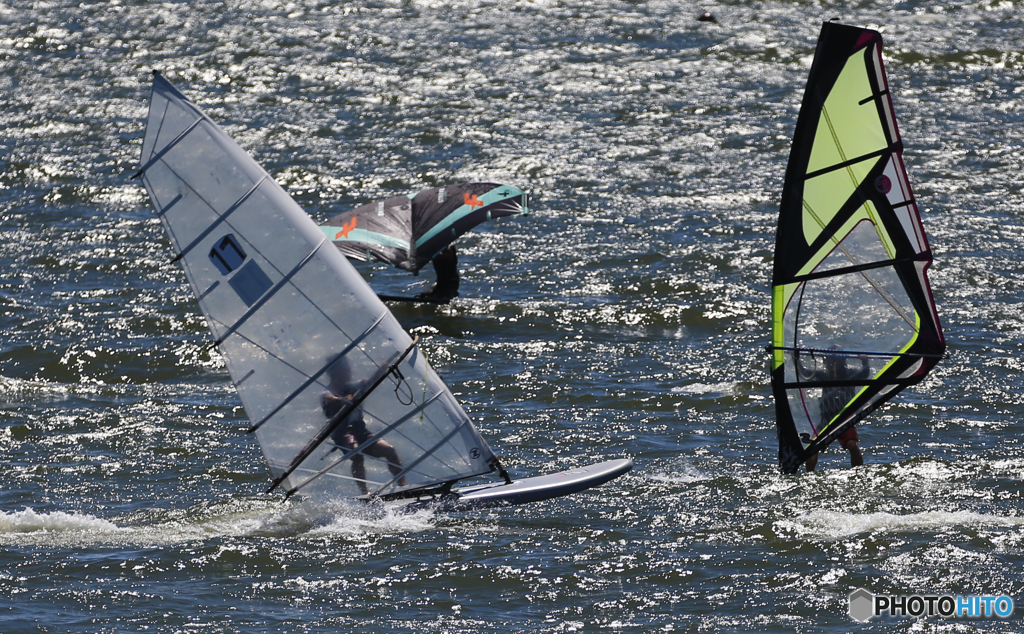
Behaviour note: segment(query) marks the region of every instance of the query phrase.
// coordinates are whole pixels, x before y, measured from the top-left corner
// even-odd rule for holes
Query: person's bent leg
[[[385,460],[387,464],[389,471],[395,477],[405,469],[396,450],[391,444],[384,440],[379,440],[371,447],[364,452],[370,455]],[[406,480],[403,475],[398,482],[399,486],[406,486]]]
[[[356,454],[351,459],[351,469],[353,477],[356,481],[363,495],[367,495],[368,491],[366,480],[364,457],[360,454]]]
[[[859,446],[859,442],[855,439],[852,439],[846,442],[846,448],[850,454],[851,464],[852,467],[863,466],[863,454]]]

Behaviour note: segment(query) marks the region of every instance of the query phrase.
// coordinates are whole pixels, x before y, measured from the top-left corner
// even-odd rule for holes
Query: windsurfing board
[[[378,293],[377,297],[383,301],[392,301],[414,303],[449,304],[452,298],[436,298],[417,296],[403,296],[383,294]]]
[[[527,478],[515,481],[510,484],[496,483],[477,485],[454,489],[451,494],[430,501],[420,500],[408,504],[413,508],[427,507],[442,511],[457,511],[523,504],[564,496],[598,486],[622,475],[633,468],[632,459],[616,459],[552,474]]]

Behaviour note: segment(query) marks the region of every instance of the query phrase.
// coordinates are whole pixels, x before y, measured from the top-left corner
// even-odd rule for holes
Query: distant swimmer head
[[[698,21],[703,22],[717,23],[717,19],[716,19],[715,15],[709,12],[702,12],[697,18]]]

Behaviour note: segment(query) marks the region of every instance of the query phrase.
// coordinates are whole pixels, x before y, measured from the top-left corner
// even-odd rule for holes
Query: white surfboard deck
[[[600,485],[622,475],[633,468],[632,459],[617,459],[556,473],[517,480],[511,484],[492,483],[453,489],[451,494],[429,501],[419,500],[409,504],[415,507],[428,507],[443,511],[456,511],[512,505],[524,504],[567,495]]]

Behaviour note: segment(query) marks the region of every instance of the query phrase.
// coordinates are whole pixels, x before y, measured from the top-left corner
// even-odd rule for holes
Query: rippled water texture
[[[1020,165],[1024,162],[1022,12],[1014,2],[631,2],[619,1],[146,3],[134,1],[0,3],[0,393],[0,629],[4,632],[456,632],[851,631],[847,593],[1023,594],[1022,310]],[[376,199],[460,180],[505,181],[532,191],[535,215],[484,227],[460,241],[464,297],[449,307],[394,306],[398,320],[421,336],[435,365],[514,475],[533,475],[618,456],[633,456],[635,472],[589,493],[522,507],[447,516],[264,495],[269,477],[230,382],[143,190],[134,182],[153,68],[159,69],[233,135],[317,220]],[[839,449],[827,451],[816,474],[779,475],[767,367],[769,278],[778,201],[789,143],[822,19],[883,28],[885,54],[908,165],[937,260],[930,274],[951,349],[934,373],[859,427],[868,465],[851,471]],[[867,631],[1019,630],[1021,607],[1011,621],[877,619],[858,627]],[[360,264],[359,269],[380,292],[414,292],[431,280]],[[718,23],[697,22],[700,11],[713,11]]]

